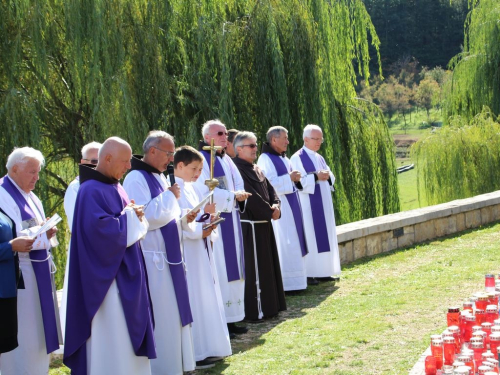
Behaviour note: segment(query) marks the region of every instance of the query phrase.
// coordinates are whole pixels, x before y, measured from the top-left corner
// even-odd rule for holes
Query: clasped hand
[[[235,193],[235,197],[237,201],[241,202],[244,201],[249,198],[252,194],[248,192],[244,191],[236,191]]]
[[[328,171],[326,170],[320,170],[322,171],[318,171],[317,174],[318,180],[323,181],[325,181],[329,179],[330,177],[330,175]]]
[[[127,207],[131,207],[133,209],[140,221],[142,221],[142,220],[144,216],[144,206],[142,205],[136,205],[134,200],[132,198],[130,202],[127,206]]]

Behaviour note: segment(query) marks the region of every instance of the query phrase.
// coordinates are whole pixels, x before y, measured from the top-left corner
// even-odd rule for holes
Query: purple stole
[[[47,258],[48,251],[36,250],[29,253],[30,259],[36,261],[32,263],[37,284],[44,328],[46,349],[48,354],[58,349],[59,347],[58,331],[57,327],[52,289],[52,284],[50,270],[48,262],[40,262]],[[25,198],[8,178],[3,177],[0,184],[10,195],[14,200],[19,208],[21,215],[21,221],[37,218]],[[41,215],[43,210],[37,207]]]
[[[179,313],[183,327],[193,322],[192,314],[189,301],[189,297],[187,283],[180,249],[180,241],[177,224],[175,218],[166,225],[160,228],[161,233],[164,240],[169,267],[174,287]],[[159,195],[164,192],[164,190],[153,174],[143,170],[136,170],[143,175],[148,185],[151,195],[151,199],[155,198]],[[180,263],[178,264],[169,264],[172,263]]]
[[[229,282],[241,279],[237,258],[236,241],[234,233],[234,229],[232,212],[221,213],[221,216],[226,220],[219,224],[222,229],[222,237],[227,276]],[[213,176],[216,178],[225,176],[224,170],[218,157],[215,157]],[[241,225],[239,215],[237,215],[238,228],[240,235],[240,248],[242,252],[243,247],[241,231]],[[200,151],[204,156],[208,165],[210,165],[210,153],[206,151]],[[242,262],[243,260],[243,256],[241,256]]]
[[[320,184],[316,182],[314,194],[309,194],[309,196],[313,221],[313,227],[315,234],[318,253],[329,252],[330,248],[327,228],[326,224],[321,191]],[[310,158],[306,151],[302,147],[298,152],[301,161],[304,168],[307,173],[317,172],[313,162]],[[322,162],[326,170],[326,164],[323,158],[320,156]]]
[[[297,191],[294,185],[293,192],[285,195],[292,211],[296,229],[298,236],[300,244],[302,255],[303,256],[307,255],[308,253],[305,240],[303,222],[301,207],[297,195]],[[279,177],[289,173],[290,171],[285,164],[285,160],[279,156],[274,154],[269,153],[265,153],[269,158],[272,162]]]

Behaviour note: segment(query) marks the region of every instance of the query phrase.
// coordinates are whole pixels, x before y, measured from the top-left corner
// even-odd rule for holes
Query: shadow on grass
[[[264,335],[283,322],[305,316],[309,309],[316,307],[336,291],[340,288],[333,282],[323,282],[316,286],[310,286],[305,290],[292,295],[286,294],[287,310],[280,312],[278,316],[269,319],[265,319],[257,323],[244,323],[250,331],[243,335],[237,335],[236,339],[231,340],[232,352],[235,354],[250,350],[265,343],[265,339]],[[231,365],[223,361],[218,363],[213,368],[205,370],[199,370],[192,373],[198,375],[210,375],[221,374]]]

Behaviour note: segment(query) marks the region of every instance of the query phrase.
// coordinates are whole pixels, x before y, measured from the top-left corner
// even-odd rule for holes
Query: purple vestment
[[[329,252],[330,248],[323,204],[320,184],[316,182],[314,194],[309,194],[311,208],[313,221],[313,226],[315,233],[318,253]],[[306,151],[303,148],[297,151],[301,160],[303,167],[308,174],[316,172],[316,170],[313,162]],[[324,169],[326,169],[326,163],[322,157],[320,156]]]
[[[47,250],[38,250],[29,252],[30,259],[35,261],[32,264],[37,284],[41,309],[44,329],[47,354],[51,353],[59,348],[59,344],[57,324],[55,313],[54,301],[52,291],[52,284],[50,272],[49,260],[47,256]],[[5,177],[0,180],[0,185],[6,190],[16,203],[20,211],[22,221],[37,218],[25,198],[8,178]],[[37,207],[41,216],[43,216],[43,212],[41,208]]]
[[[129,202],[126,192],[117,181],[112,181],[96,171],[91,171],[92,178],[85,181],[80,173],[81,183],[75,205],[70,256],[65,348],[64,363],[72,370],[72,374],[87,374],[86,343],[90,336],[92,321],[103,301],[112,283],[116,279],[118,289],[133,349],[136,355],[156,358],[155,346],[153,334],[153,316],[148,287],[144,261],[138,241],[127,248],[127,217],[123,210]]]
[[[189,301],[189,297],[185,272],[180,246],[180,241],[177,224],[175,218],[169,223],[160,228],[165,244],[167,258],[172,279],[182,326],[185,326],[193,322],[192,314]],[[165,191],[152,173],[138,169],[137,171],[141,173],[147,182],[151,195],[151,199],[155,198]]]
[[[308,255],[304,233],[304,229],[303,222],[301,206],[297,196],[297,191],[294,185],[294,192],[285,195],[292,211],[298,237],[300,244],[302,256]],[[270,153],[264,153],[269,157],[273,164],[276,170],[278,176],[282,176],[291,172],[285,164],[285,161],[281,156]]]
[[[222,229],[222,241],[224,245],[224,253],[227,276],[229,282],[242,279],[239,269],[237,255],[236,240],[234,231],[233,218],[232,212],[226,212],[219,215],[226,219],[219,224]],[[217,178],[225,176],[224,171],[218,156],[215,158],[213,176]],[[239,215],[237,215],[238,227],[240,234],[239,238],[241,252],[243,251],[243,247]],[[210,164],[210,153],[206,151],[201,151],[205,158],[209,166]],[[244,258],[242,255],[240,259]]]

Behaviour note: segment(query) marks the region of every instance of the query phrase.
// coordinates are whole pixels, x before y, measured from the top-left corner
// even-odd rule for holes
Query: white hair
[[[208,134],[212,125],[217,125],[224,126],[225,128],[225,124],[224,124],[218,119],[213,119],[215,120],[210,120],[206,122],[202,125],[202,129],[201,132],[204,139],[206,134]]]
[[[160,143],[162,139],[167,139],[173,142],[174,144],[174,137],[167,133],[163,131],[155,130],[149,132],[147,137],[143,144],[143,151],[144,155],[147,154],[151,147],[155,147],[156,146]]]
[[[102,144],[94,141],[83,146],[83,147],[81,150],[82,158],[85,159],[86,159],[88,155],[86,154],[91,150],[98,150],[101,148]]]
[[[317,125],[311,124],[309,124],[304,128],[303,133],[303,139],[306,137],[310,137],[311,133],[313,130],[317,130],[323,133],[321,128]]]
[[[41,168],[45,165],[45,160],[43,155],[40,151],[30,147],[23,147],[21,148],[15,148],[12,152],[8,157],[6,167],[9,172],[15,165],[24,164],[31,160],[37,160]]]

